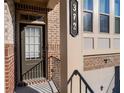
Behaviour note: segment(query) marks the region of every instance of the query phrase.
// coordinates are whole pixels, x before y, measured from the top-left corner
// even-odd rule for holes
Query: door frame
[[[47,78],[46,77],[46,73],[47,75],[46,71],[47,67],[46,69],[47,62],[46,64],[47,61],[46,56],[47,52],[45,44],[45,39],[46,41],[45,36],[45,31],[46,33],[45,29],[45,25],[41,25],[33,24],[34,25],[30,24],[21,23],[20,26],[20,38],[22,38],[21,34],[22,36],[21,32],[22,34],[22,30],[24,30],[24,28],[29,26],[30,27],[38,27],[42,26],[43,28],[43,58],[42,56],[43,60],[42,58],[43,64],[43,77]],[[22,42],[20,42],[20,49],[21,55],[20,53],[21,57],[20,65],[20,69],[21,73],[20,71],[21,75],[21,80],[22,78],[22,72],[23,74],[22,70],[23,66],[22,68],[23,63],[21,63],[25,60],[21,58],[24,58],[24,51],[22,51],[22,47],[23,49],[24,47],[23,43],[24,45],[24,41]],[[29,64],[33,63],[33,62],[32,60]],[[40,62],[36,62],[35,65],[39,63]],[[41,43],[41,42],[40,41],[40,43]],[[37,59],[37,61],[38,61],[38,60]],[[28,62],[27,61],[27,63],[28,63]]]
[[[20,22],[19,27],[21,27],[21,25],[25,25],[26,27],[26,25],[37,26],[43,26],[43,31],[44,29],[43,33],[44,37],[43,40],[44,48],[43,52],[45,49],[45,56],[43,60],[44,62],[45,60],[44,65],[44,75],[43,75],[46,79],[48,75],[47,71],[48,73],[48,62],[47,64],[48,60],[48,51],[47,46],[48,48],[47,44],[48,46],[46,37],[47,35],[46,34],[47,32],[45,28],[45,25],[41,24],[33,24],[25,23],[21,23]],[[21,51],[23,50],[21,50],[22,48],[21,44],[22,46],[21,41],[21,28],[19,29],[20,37],[20,78],[22,82],[22,61],[21,57],[22,53]],[[43,53],[43,55],[44,55],[44,54]]]
[[[46,17],[47,19],[47,13],[43,14],[39,14],[37,15],[45,16],[45,23],[43,22],[31,22],[21,21],[19,18],[20,14],[25,12],[23,11],[19,12],[21,11],[17,12],[16,13],[16,26],[15,31],[16,29],[15,36],[15,54],[16,52],[15,59],[16,60],[15,67],[15,84],[18,85],[21,81],[22,83],[21,71],[21,67],[22,69],[21,64],[21,37],[20,24],[30,25],[43,26],[44,26],[44,31],[45,29],[44,33],[45,31],[44,35],[45,33],[45,51],[46,49],[45,54],[45,62],[46,60],[45,65],[45,73],[44,74],[45,78],[48,78],[48,35],[47,26],[47,22]],[[29,13],[27,14],[31,14],[33,13]],[[36,12],[35,16],[37,14]]]

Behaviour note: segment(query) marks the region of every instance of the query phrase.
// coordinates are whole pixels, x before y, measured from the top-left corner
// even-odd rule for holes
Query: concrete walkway
[[[51,81],[48,82],[50,83],[46,82],[38,84],[29,85],[24,87],[18,87],[16,88],[15,93],[54,93],[58,93],[58,92],[53,82]],[[49,86],[49,84],[50,84],[50,85]],[[52,92],[52,91],[53,91],[54,92]]]
[[[15,93],[41,93],[36,90],[28,86],[24,87],[17,87],[15,91]]]

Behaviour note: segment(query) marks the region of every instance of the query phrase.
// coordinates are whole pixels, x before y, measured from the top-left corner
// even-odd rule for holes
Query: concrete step
[[[42,83],[47,81],[47,79],[43,78],[32,78],[34,79],[23,80],[23,82],[24,82],[28,85],[30,85]]]

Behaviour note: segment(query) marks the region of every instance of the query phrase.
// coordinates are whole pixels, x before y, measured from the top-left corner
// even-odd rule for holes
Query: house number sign
[[[70,0],[70,34],[74,37],[78,35],[78,1],[76,0]]]

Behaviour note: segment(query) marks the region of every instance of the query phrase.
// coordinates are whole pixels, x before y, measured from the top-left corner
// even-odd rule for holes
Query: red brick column
[[[58,0],[58,4],[54,7],[54,9],[48,12],[48,58],[51,56],[56,57],[54,58],[60,59],[60,4],[59,0]],[[48,77],[50,78],[52,77],[54,81],[58,88],[60,87],[61,81],[61,75],[60,71],[61,67],[60,65],[61,63],[56,62],[56,59],[55,61],[53,57],[50,61],[49,59],[48,66]]]
[[[14,79],[14,45],[12,44],[5,44],[5,93],[14,93],[14,82],[15,84]]]

